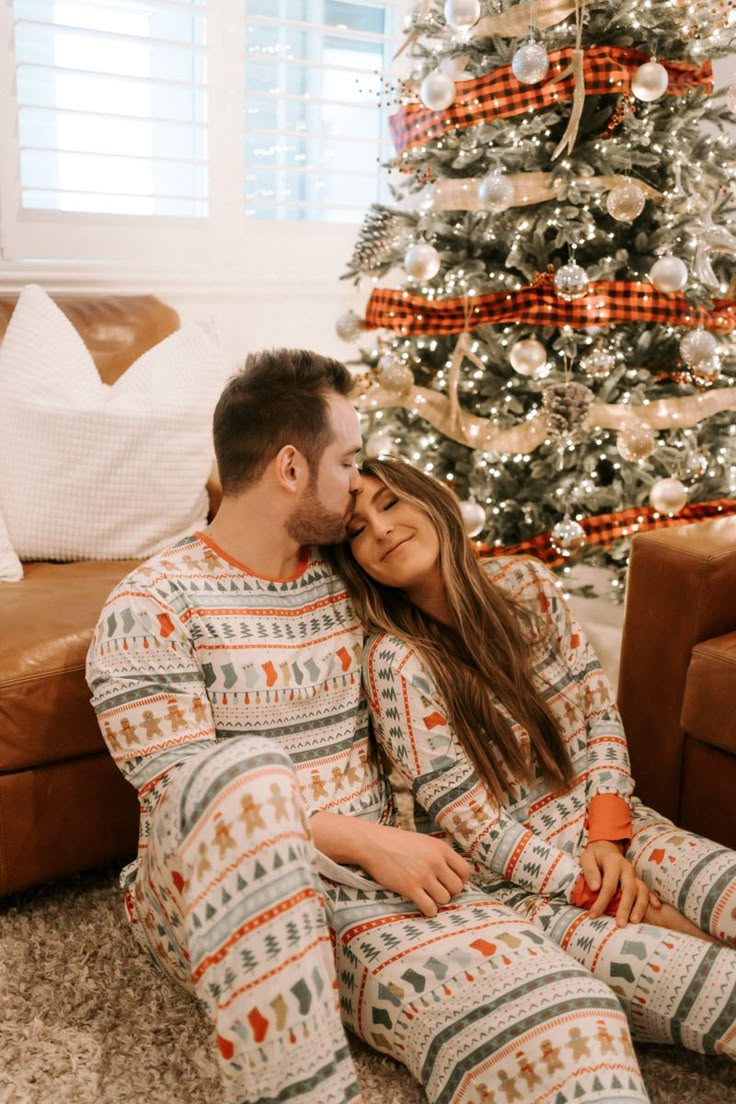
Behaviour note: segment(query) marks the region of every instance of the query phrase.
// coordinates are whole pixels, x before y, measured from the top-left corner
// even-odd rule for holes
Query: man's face
[[[356,467],[356,458],[362,447],[362,442],[358,415],[348,398],[332,392],[327,399],[330,410],[331,440],[325,449],[307,488],[287,523],[288,534],[302,545],[340,542],[345,539],[347,521],[353,509],[354,496],[361,487],[361,478]]]

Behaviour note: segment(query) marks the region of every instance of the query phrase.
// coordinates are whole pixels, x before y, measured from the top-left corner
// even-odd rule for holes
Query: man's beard
[[[332,544],[341,542],[346,539],[348,511],[342,514],[327,510],[317,497],[316,490],[316,481],[311,481],[305,496],[286,523],[287,534],[301,545]]]

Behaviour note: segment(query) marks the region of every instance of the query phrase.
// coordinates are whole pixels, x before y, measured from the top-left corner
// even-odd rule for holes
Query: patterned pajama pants
[[[704,931],[731,945],[718,946],[695,937],[646,924],[617,927],[614,919],[606,916],[593,920],[581,910],[549,898],[531,897],[509,888],[494,887],[500,899],[536,923],[556,945],[613,989],[625,1009],[635,1040],[677,1044],[702,1053],[725,1054],[736,1060],[736,948],[736,890],[736,853],[680,829],[635,799],[632,806],[633,837],[627,856],[647,885]]]
[[[380,888],[363,890],[320,880],[292,763],[272,740],[251,737],[222,742],[181,765],[155,806],[151,831],[132,892],[133,929],[169,975],[197,995],[207,1007],[215,1025],[225,1102],[235,1104],[295,1101],[299,1104],[342,1104],[360,1099],[342,1020],[372,1046],[406,1064],[435,1104],[643,1104],[647,1098],[633,1051],[627,1021],[616,993],[574,958],[577,933],[568,941],[567,954],[536,926],[478,888],[469,888],[429,920],[411,904]],[[682,1043],[692,1046],[696,1036],[683,1028]],[[632,1000],[647,990],[634,982]],[[561,918],[550,912],[549,934]],[[709,1008],[723,996],[709,992]]]

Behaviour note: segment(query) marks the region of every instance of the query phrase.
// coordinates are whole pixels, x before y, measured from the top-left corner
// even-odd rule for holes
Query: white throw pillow
[[[21,563],[11,543],[2,513],[0,511],[0,582],[16,582],[23,578],[23,571]]]
[[[12,545],[21,560],[70,560],[144,558],[205,524],[208,504],[205,485],[212,466],[212,411],[228,374],[219,342],[209,326],[186,325],[143,355],[111,386],[102,382],[92,358],[74,327],[42,289],[32,284],[23,290],[0,347],[0,506]]]

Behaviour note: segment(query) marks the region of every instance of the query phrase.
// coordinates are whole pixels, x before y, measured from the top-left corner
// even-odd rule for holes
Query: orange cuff
[[[632,830],[630,810],[628,803],[622,798],[615,794],[598,794],[591,798],[588,804],[588,842],[631,840]]]

